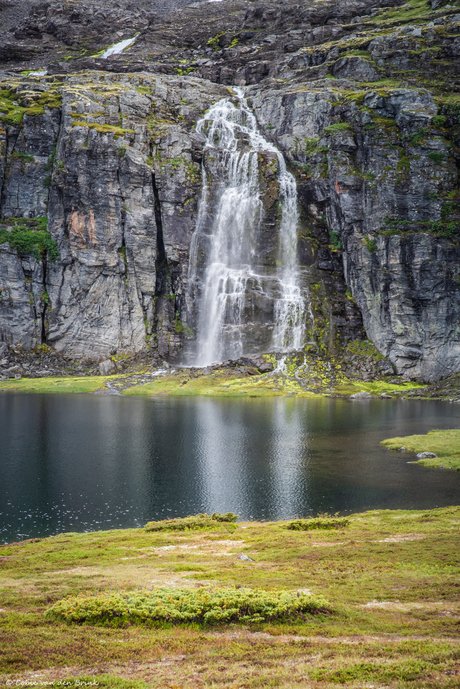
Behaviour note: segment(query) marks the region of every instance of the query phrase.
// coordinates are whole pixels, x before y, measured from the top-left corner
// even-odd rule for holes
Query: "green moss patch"
[[[17,126],[22,125],[24,115],[33,116],[41,115],[45,113],[45,108],[60,108],[62,104],[62,96],[54,89],[42,93],[32,91],[22,92],[18,94],[14,89],[2,89],[0,92],[0,121],[10,125]]]
[[[340,122],[328,126],[324,128],[324,132],[330,133],[332,134],[336,132],[345,131],[352,131],[352,127],[349,123],[345,122]]]
[[[114,134],[114,138],[118,138],[123,136],[127,134],[135,134],[134,130],[130,129],[125,129],[111,125],[94,123],[89,123],[85,120],[75,120],[72,122],[72,126],[78,126],[85,127],[89,129],[93,129],[102,134],[106,133],[110,133]]]
[[[397,450],[403,447],[408,451],[417,453],[428,452],[436,454],[436,458],[419,459],[416,463],[432,467],[439,467],[460,470],[460,429],[454,429],[452,430],[436,430],[428,432],[426,435],[416,435],[389,439],[382,441],[382,444],[392,450]]]

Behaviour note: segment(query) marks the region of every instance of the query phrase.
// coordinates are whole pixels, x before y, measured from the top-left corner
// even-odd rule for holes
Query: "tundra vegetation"
[[[173,530],[166,526],[88,533],[69,533],[0,546],[0,684],[18,681],[29,687],[35,681],[64,682],[72,688],[84,681],[98,681],[98,686],[138,689],[173,687],[309,687],[314,688],[386,686],[390,689],[452,689],[457,686],[460,669],[459,626],[459,569],[460,507],[429,510],[368,512],[340,517],[325,515],[301,521],[305,528],[292,530],[292,522],[240,522],[212,519],[213,526],[202,529],[204,515],[184,520],[185,530]]]

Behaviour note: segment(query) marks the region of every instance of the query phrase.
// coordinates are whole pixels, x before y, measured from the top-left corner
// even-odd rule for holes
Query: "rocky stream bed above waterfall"
[[[189,352],[203,351],[203,321],[228,334],[237,349],[213,349],[209,361],[279,352],[289,346],[322,361],[341,361],[349,379],[415,381],[433,384],[460,372],[460,200],[458,184],[460,121],[459,67],[460,3],[435,0],[314,2],[230,0],[203,2],[141,0],[134,9],[126,0],[61,3],[27,0],[0,4],[0,206],[0,342],[4,342],[3,377],[97,374],[100,362],[113,358],[117,373],[194,363]],[[252,241],[239,257],[239,267],[222,260],[228,275],[213,295],[205,289],[225,243],[216,245],[219,230],[234,237],[231,221],[219,222],[225,191],[236,190],[240,202],[245,184],[230,176],[228,146],[234,146],[238,165],[247,157],[251,206],[233,206],[233,227],[252,217],[241,237]],[[243,128],[222,144],[208,137],[213,110],[220,101],[241,117]],[[288,178],[294,181],[297,201],[292,235],[285,251],[287,196],[283,186]],[[362,343],[374,343],[381,363],[369,367]],[[108,48],[123,41],[127,50],[103,57]],[[285,347],[277,335],[284,318]],[[301,343],[292,338],[298,321]],[[220,302],[218,316],[208,314]]]

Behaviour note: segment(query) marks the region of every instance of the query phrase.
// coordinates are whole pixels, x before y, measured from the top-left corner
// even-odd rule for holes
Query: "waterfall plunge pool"
[[[70,532],[141,526],[150,520],[191,514],[233,511],[245,519],[271,520],[313,515],[320,511],[347,513],[379,508],[424,509],[458,504],[460,496],[460,474],[454,471],[429,469],[408,462],[415,456],[387,451],[379,442],[386,438],[460,426],[460,405],[434,401],[398,400],[372,400],[362,403],[336,399],[275,399],[145,398],[103,397],[88,395],[0,394],[0,542]]]

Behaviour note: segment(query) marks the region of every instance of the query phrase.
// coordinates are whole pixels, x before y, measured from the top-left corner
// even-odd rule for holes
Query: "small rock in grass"
[[[437,456],[435,453],[429,452],[421,452],[416,455],[417,457],[417,459],[428,459],[437,458]]]
[[[255,562],[252,559],[243,553],[241,555],[240,553],[239,559],[244,561]]]
[[[390,394],[386,393],[382,393],[380,396],[381,399],[392,399],[392,396]]]

